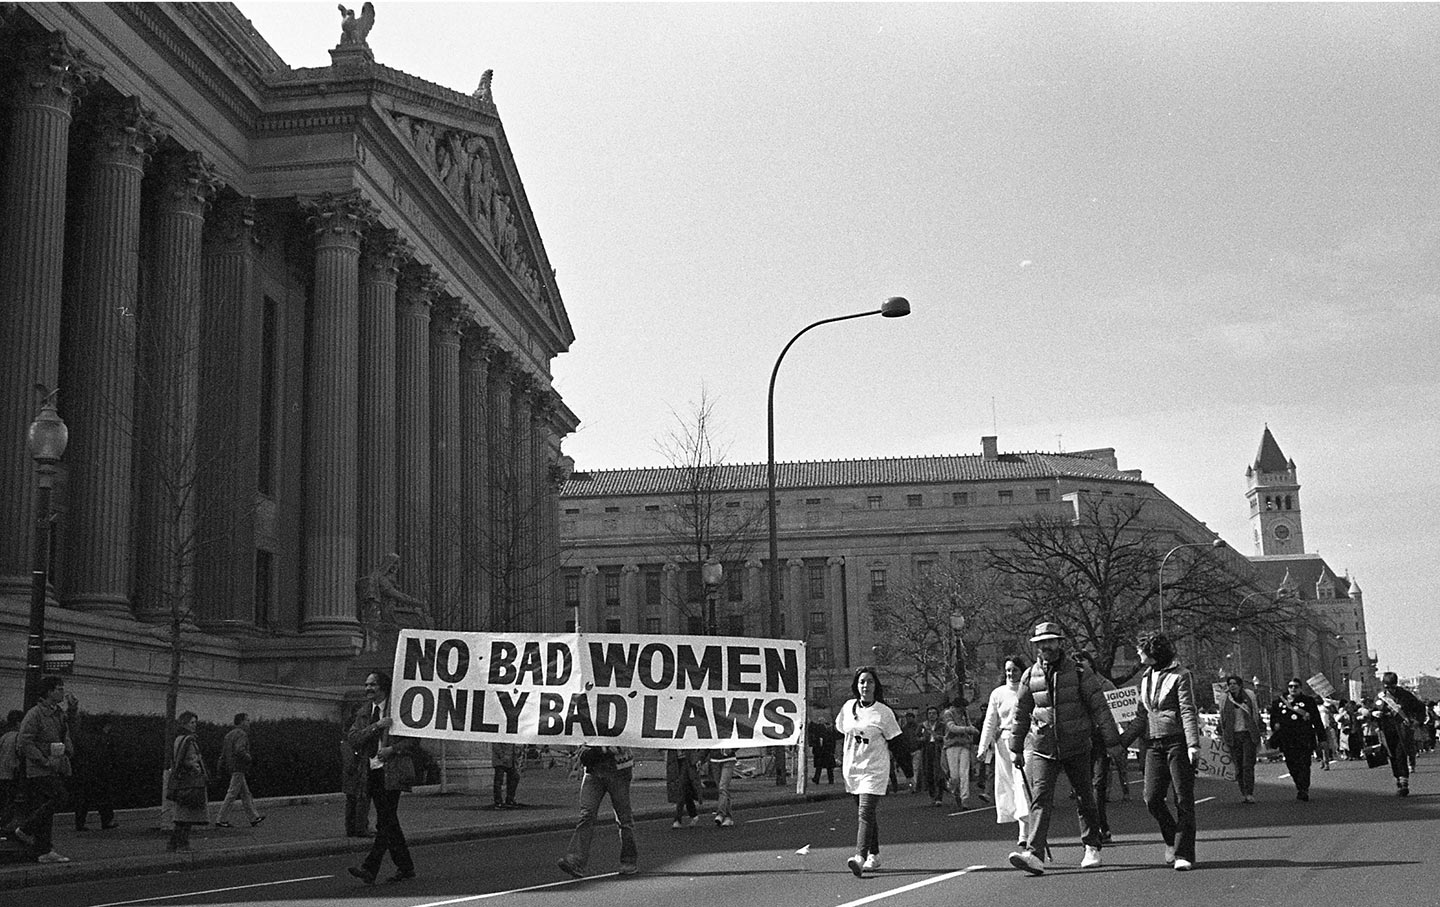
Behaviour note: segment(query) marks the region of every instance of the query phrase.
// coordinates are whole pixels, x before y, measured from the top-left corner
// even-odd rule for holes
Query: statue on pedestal
[[[382,645],[388,637],[392,645],[400,627],[395,610],[395,603],[416,609],[422,625],[429,626],[428,607],[425,601],[415,598],[401,591],[396,584],[400,559],[398,554],[390,553],[385,555],[376,570],[357,581],[357,617],[365,633],[365,651],[383,651]]]

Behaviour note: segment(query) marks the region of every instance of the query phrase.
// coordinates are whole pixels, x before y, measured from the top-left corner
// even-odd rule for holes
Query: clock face
[[[1283,542],[1290,538],[1291,532],[1288,526],[1284,524],[1277,524],[1273,529],[1273,533],[1276,539]]]

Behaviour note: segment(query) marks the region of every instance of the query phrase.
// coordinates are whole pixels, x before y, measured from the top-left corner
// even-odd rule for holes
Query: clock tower
[[[1246,469],[1247,491],[1255,553],[1262,556],[1304,554],[1299,488],[1294,461],[1286,458],[1266,425],[1255,461]]]

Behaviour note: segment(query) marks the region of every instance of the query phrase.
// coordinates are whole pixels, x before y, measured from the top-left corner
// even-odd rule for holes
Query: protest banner
[[[1228,781],[1236,781],[1238,776],[1232,756],[1222,741],[1216,735],[1206,734],[1201,737],[1195,774],[1212,777]]]
[[[1126,726],[1136,716],[1139,698],[1139,687],[1131,686],[1104,691],[1106,699],[1116,723],[1122,732]]]
[[[605,634],[489,634],[406,628],[398,636],[390,694],[396,734],[445,740],[577,745],[583,742],[644,748],[688,749],[789,745],[803,740],[805,653],[804,642],[766,638]]]

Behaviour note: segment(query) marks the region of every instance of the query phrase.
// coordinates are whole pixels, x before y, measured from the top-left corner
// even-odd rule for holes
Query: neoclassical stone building
[[[356,591],[387,586],[426,607],[399,608],[400,621],[429,619],[462,629],[541,629],[557,610],[559,441],[577,422],[550,385],[550,363],[574,338],[485,74],[473,95],[454,91],[377,64],[366,40],[371,21],[338,22],[330,67],[291,69],[231,4],[17,4],[0,5],[0,498],[10,505],[0,531],[0,673],[18,689],[25,649],[37,479],[25,436],[39,403],[35,385],[54,390],[71,436],[56,489],[47,635],[76,641],[75,689],[93,710],[158,711],[169,656],[164,627],[177,611],[185,618],[185,696],[223,715],[243,707],[258,715],[329,714],[364,644]],[[398,573],[366,582],[390,552],[400,555]]]

